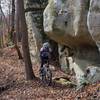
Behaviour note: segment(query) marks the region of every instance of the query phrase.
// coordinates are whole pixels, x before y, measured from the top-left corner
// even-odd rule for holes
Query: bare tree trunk
[[[24,60],[25,64],[26,78],[27,80],[31,80],[35,78],[34,71],[33,73],[32,65],[30,57],[29,47],[28,42],[28,34],[26,22],[25,18],[24,5],[24,1],[22,0],[17,0],[17,6],[19,7],[19,11],[21,24],[22,40],[22,45]]]
[[[14,33],[14,26],[15,22],[14,24],[15,20],[15,0],[12,0],[12,11],[11,24],[11,28],[10,37],[13,42],[17,40],[14,40],[13,31]],[[15,39],[16,39],[16,38],[15,37]]]
[[[18,10],[19,12],[19,8],[16,3],[16,30],[17,40],[19,43],[19,36],[20,32],[19,34],[20,30],[19,32],[20,28],[19,30],[20,25],[19,21],[20,23],[19,15],[20,17]]]
[[[8,33],[10,33],[10,28],[11,26],[10,21],[11,23],[10,16],[11,11],[10,13],[11,5],[11,0],[10,1],[10,3],[8,9],[9,7],[8,13],[9,17],[8,22],[9,27],[8,28]]]
[[[11,31],[11,40],[13,40],[15,47],[16,50],[18,55],[19,59],[22,59],[22,56],[20,50],[17,45],[17,35],[15,31],[14,33],[15,27],[14,28],[15,24],[15,0],[12,0],[12,23],[11,28],[12,26]]]

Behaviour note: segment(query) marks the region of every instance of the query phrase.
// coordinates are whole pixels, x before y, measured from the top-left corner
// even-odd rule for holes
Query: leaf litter
[[[2,53],[1,53],[0,54],[0,87],[7,86],[8,83],[10,87],[4,90],[5,91],[0,91],[0,100],[100,100],[100,82],[97,82],[93,84],[90,84],[86,86],[78,91],[76,91],[75,87],[68,87],[57,83],[53,83],[52,86],[47,86],[43,84],[42,83],[39,78],[36,79],[31,81],[26,81],[25,79],[25,75],[24,64],[22,60],[18,60],[16,52],[13,48],[13,50],[8,48],[2,50]],[[56,67],[56,70],[53,70],[53,78],[60,77],[66,77],[71,78],[71,76],[62,72],[59,68]],[[33,65],[34,72],[36,76],[39,77],[39,65]],[[0,49],[0,53],[1,51]]]

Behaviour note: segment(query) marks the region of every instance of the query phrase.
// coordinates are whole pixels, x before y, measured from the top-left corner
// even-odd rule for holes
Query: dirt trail
[[[58,84],[54,84],[51,86],[47,86],[43,85],[39,79],[37,79],[33,81],[25,81],[24,65],[23,61],[19,61],[17,57],[16,51],[14,49],[10,49],[6,48],[7,49],[4,49],[0,55],[0,86],[5,85],[8,83],[12,82],[11,85],[12,86],[8,88],[0,94],[0,100],[100,100],[100,82],[94,83],[96,84],[88,85],[83,89],[79,91],[76,91],[75,88],[66,87]],[[53,76],[55,77],[59,77],[61,76],[66,77],[67,75],[62,72],[58,69],[57,69],[53,71]],[[38,65],[33,65],[33,68],[36,76],[38,77],[39,73],[38,74],[39,69]],[[13,82],[14,80],[14,84]]]

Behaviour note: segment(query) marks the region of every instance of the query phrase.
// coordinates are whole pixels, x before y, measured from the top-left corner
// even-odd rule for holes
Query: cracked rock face
[[[82,45],[95,45],[95,44],[89,32],[88,33],[87,22],[87,15],[89,7],[89,1],[91,0],[83,0],[85,1],[81,0],[49,0],[49,2],[47,6],[44,11],[44,30],[48,36],[56,41],[61,44],[68,45],[69,45],[73,47],[79,46]]]
[[[70,64],[68,65],[73,65],[76,73],[76,78],[77,76],[77,75],[81,77],[81,76],[83,77],[85,73],[85,69],[89,66],[95,66],[99,67],[100,65],[100,52],[98,52],[98,48],[96,47],[100,47],[100,0],[49,0],[49,2],[43,13],[44,19],[44,30],[49,37],[54,40],[60,44],[67,46],[68,46],[74,49],[74,65],[73,62]],[[80,71],[76,71],[79,69],[80,69],[82,73],[77,73]],[[64,59],[62,55],[62,58],[59,59],[62,59],[64,61],[65,57]],[[65,66],[65,62],[64,62],[64,66]],[[63,64],[62,62],[61,67]],[[99,79],[96,80],[100,80],[100,77]],[[76,69],[75,68],[76,66]]]

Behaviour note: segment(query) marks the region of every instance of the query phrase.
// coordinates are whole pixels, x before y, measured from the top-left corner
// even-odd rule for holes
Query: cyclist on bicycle
[[[40,74],[40,78],[42,79],[43,83],[48,83],[46,84],[51,85],[52,81],[52,73],[50,69],[49,68],[49,63],[51,54],[51,50],[50,46],[48,42],[46,42],[46,44],[45,42],[40,50],[40,57],[41,61]]]
[[[46,61],[47,63],[48,61],[48,66],[49,64],[50,57],[51,55],[51,50],[50,46],[48,42],[45,42],[40,50],[40,56],[41,62],[41,66],[42,68]]]

